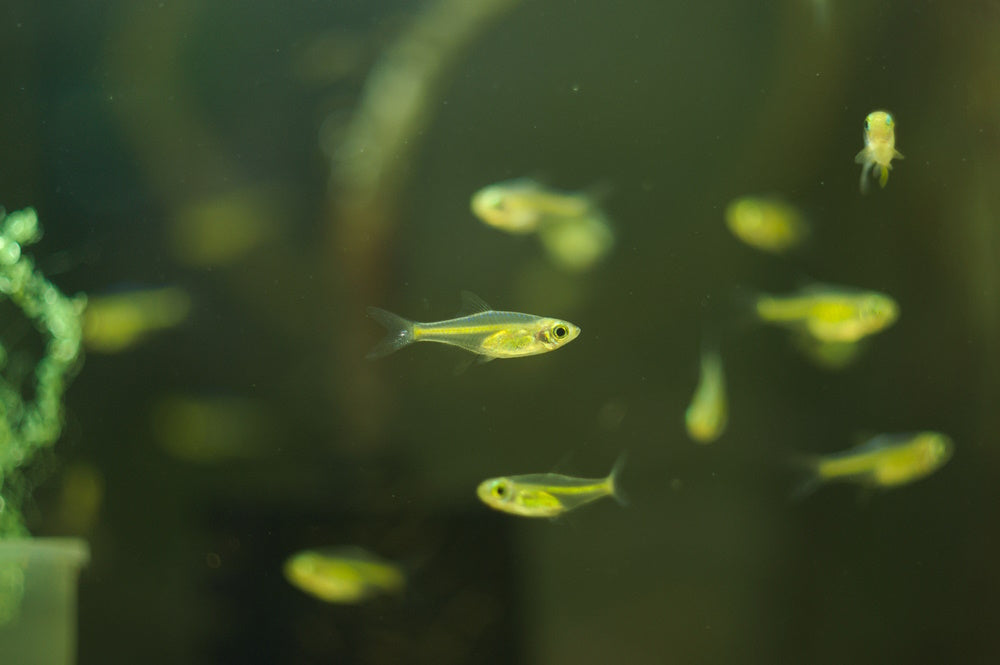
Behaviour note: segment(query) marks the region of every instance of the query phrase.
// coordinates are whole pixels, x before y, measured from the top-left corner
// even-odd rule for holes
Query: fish
[[[791,295],[781,296],[762,294],[755,299],[754,306],[758,318],[765,322],[783,325],[806,332],[820,342],[855,342],[867,336],[881,331],[892,325],[899,316],[899,306],[889,295],[873,291],[864,291],[842,287],[813,285]]]
[[[564,193],[546,188],[537,182],[528,178],[520,178],[484,187],[474,193],[470,203],[471,210],[478,218],[488,225],[510,233],[525,234],[534,232],[547,223],[580,218],[588,215],[595,207],[591,197],[580,193]]]
[[[185,290],[177,287],[161,287],[157,288],[135,289],[113,294],[88,297],[82,325],[83,341],[89,350],[105,353],[115,353],[125,351],[133,347],[152,333],[178,326],[188,317],[191,307],[191,298]]]
[[[464,290],[461,294],[462,306],[458,318],[426,323],[411,321],[380,308],[368,307],[368,314],[388,330],[388,335],[367,354],[368,360],[383,357],[413,343],[422,341],[435,342],[456,346],[477,354],[482,362],[498,358],[510,358],[540,354],[560,348],[577,338],[581,331],[579,327],[565,320],[515,312],[495,311],[475,294]]]
[[[717,347],[703,347],[700,360],[700,378],[691,402],[685,413],[685,424],[689,436],[697,442],[707,444],[719,438],[725,430],[728,419],[728,406],[723,365],[721,355]]]
[[[551,261],[560,268],[572,272],[582,272],[588,270],[605,257],[614,245],[614,234],[606,218],[598,210],[590,214],[546,224],[538,230],[538,236]]]
[[[491,478],[480,483],[477,488],[477,496],[486,505],[496,510],[524,517],[543,518],[554,518],[564,513],[607,496],[612,496],[621,506],[627,503],[617,481],[625,462],[625,455],[621,455],[606,478],[596,479],[577,478],[553,473],[521,475]]]
[[[808,235],[809,229],[798,209],[776,198],[743,197],[734,200],[728,204],[725,213],[727,227],[738,239],[750,246],[763,251],[780,254],[799,246]]]
[[[802,458],[794,461],[807,471],[808,477],[795,494],[801,496],[808,493],[827,482],[846,481],[877,488],[892,488],[913,482],[929,475],[944,465],[953,455],[955,445],[951,438],[944,434],[932,431],[921,431],[909,433],[881,434],[869,439],[860,445],[841,452]]]
[[[345,604],[358,604],[379,595],[401,592],[405,585],[405,576],[398,566],[358,547],[343,547],[304,550],[289,557],[284,564],[283,571],[286,578],[292,585],[313,596],[328,603]]]
[[[891,168],[891,162],[893,158],[903,159],[904,157],[895,147],[895,120],[889,112],[881,110],[870,112],[864,121],[864,131],[863,135],[865,146],[855,157],[855,162],[863,165],[860,180],[860,188],[863,193],[867,192],[869,172],[874,168],[874,173],[878,176],[880,187],[886,186]]]
[[[550,189],[527,177],[485,187],[476,192],[471,199],[471,208],[474,214],[486,224],[509,233],[524,235],[536,232],[551,262],[561,269],[571,272],[582,272],[590,269],[609,254],[615,242],[614,233],[606,216],[596,203],[597,195],[561,192]]]

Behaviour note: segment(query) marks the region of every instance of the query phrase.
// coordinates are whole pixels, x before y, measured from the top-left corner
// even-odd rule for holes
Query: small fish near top
[[[886,187],[892,158],[902,159],[903,155],[895,148],[895,120],[889,112],[878,110],[867,115],[864,124],[864,140],[865,146],[855,157],[856,163],[863,165],[860,180],[860,186],[862,193],[866,193],[868,188],[869,172],[873,169],[879,180],[880,187]]]
[[[425,323],[411,321],[379,308],[369,307],[367,313],[389,331],[385,338],[368,353],[367,358],[372,359],[383,357],[415,342],[436,342],[459,347],[479,355],[482,363],[497,358],[511,358],[545,353],[562,347],[577,338],[581,331],[579,327],[565,320],[515,312],[495,311],[477,296],[467,291],[462,291],[462,307],[457,318]]]
[[[284,575],[289,582],[303,591],[323,601],[338,604],[358,604],[379,595],[399,592],[404,588],[405,578],[399,567],[357,547],[309,549],[292,555],[284,564]]]
[[[493,478],[484,481],[477,487],[477,495],[482,502],[496,510],[524,517],[545,518],[555,518],[564,513],[607,496],[611,496],[623,506],[626,502],[618,484],[618,478],[624,465],[625,456],[621,455],[607,478],[595,479],[577,478],[553,473],[521,475]]]
[[[860,445],[842,452],[802,459],[799,463],[807,469],[809,476],[796,493],[798,497],[807,494],[822,484],[837,481],[846,481],[877,488],[889,488],[907,484],[927,476],[943,466],[953,454],[955,444],[947,435],[931,431],[923,431],[915,433],[877,435]]]
[[[849,288],[813,285],[788,296],[761,295],[756,298],[754,304],[757,316],[763,321],[785,326],[807,333],[817,340],[823,342],[855,342],[869,335],[882,331],[894,323],[899,314],[899,307],[889,295],[872,291],[861,291]]]
[[[719,438],[725,430],[728,418],[728,407],[722,358],[718,348],[709,346],[702,349],[700,364],[700,378],[691,402],[685,413],[685,424],[689,436],[698,443],[708,444]]]
[[[800,245],[808,235],[809,229],[798,209],[776,198],[741,197],[730,202],[725,211],[726,224],[730,231],[740,240],[750,246],[763,251],[778,254],[784,253]]]

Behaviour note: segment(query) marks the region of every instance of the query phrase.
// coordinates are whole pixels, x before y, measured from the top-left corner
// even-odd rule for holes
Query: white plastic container
[[[89,561],[89,549],[85,541],[75,539],[36,539],[0,540],[0,607],[7,617],[0,625],[0,663],[23,665],[74,665],[76,658],[77,582],[79,571]]]

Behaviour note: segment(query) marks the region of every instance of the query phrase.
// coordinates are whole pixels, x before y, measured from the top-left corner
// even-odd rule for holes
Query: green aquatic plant
[[[19,371],[9,371],[10,352],[8,346],[13,342],[0,336],[0,540],[28,537],[28,533],[21,510],[26,491],[21,471],[37,451],[53,444],[58,438],[62,428],[62,395],[81,363],[81,320],[86,301],[84,296],[66,297],[37,270],[31,258],[23,254],[22,248],[40,240],[41,231],[35,210],[29,208],[6,215],[0,207],[0,302],[7,300],[39,331],[44,341],[44,349],[34,369],[32,382],[25,386]],[[22,590],[21,567],[5,567],[0,572],[0,625],[17,613]],[[8,321],[0,329],[11,329]]]

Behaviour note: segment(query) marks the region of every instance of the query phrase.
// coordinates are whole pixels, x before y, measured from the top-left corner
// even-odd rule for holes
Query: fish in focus
[[[523,234],[535,232],[545,223],[574,219],[587,215],[594,209],[594,204],[588,195],[577,193],[564,193],[551,190],[527,177],[483,187],[472,196],[471,207],[473,213],[488,225],[510,233]]]
[[[724,372],[721,355],[717,349],[709,347],[702,350],[700,361],[700,378],[691,402],[685,413],[685,423],[689,436],[697,442],[706,444],[715,441],[725,430],[728,418],[728,407]]]
[[[385,338],[368,353],[367,358],[372,359],[383,357],[415,342],[425,341],[442,343],[462,348],[478,355],[483,362],[497,358],[510,358],[540,354],[557,349],[574,340],[581,332],[579,327],[565,320],[514,312],[495,311],[471,292],[462,292],[462,307],[457,318],[442,321],[425,323],[411,321],[376,307],[368,307],[368,313],[389,331]]]
[[[478,485],[477,494],[480,500],[493,509],[525,517],[554,518],[564,513],[607,496],[611,496],[623,506],[626,502],[618,484],[618,478],[624,465],[624,455],[618,459],[609,475],[601,479],[584,479],[551,473],[510,476],[487,479]]]
[[[84,344],[89,350],[106,353],[114,353],[124,351],[134,346],[154,332],[177,326],[187,318],[191,308],[191,300],[186,291],[176,287],[164,287],[148,289],[137,289],[113,294],[88,297],[82,328]]]
[[[799,462],[807,469],[809,476],[796,494],[805,495],[823,483],[837,481],[847,481],[871,487],[888,488],[903,485],[925,477],[943,466],[953,454],[955,444],[949,437],[938,432],[924,431],[913,433],[877,435],[860,445],[845,451],[803,459]]]
[[[777,199],[770,198],[742,197],[729,203],[725,212],[726,224],[730,231],[739,239],[750,246],[763,251],[779,254],[787,251],[801,244],[808,234],[808,226],[797,209]]]
[[[762,294],[755,299],[754,306],[757,315],[762,321],[790,327],[807,333],[817,340],[823,342],[854,342],[885,329],[895,322],[899,314],[899,307],[890,296],[877,292],[816,285],[807,287],[792,295],[782,296]]]
[[[341,604],[357,604],[381,594],[397,593],[405,586],[405,577],[399,567],[360,548],[347,548],[329,548],[306,550],[295,554],[288,558],[284,565],[284,575],[290,583],[305,592],[326,602]]]
[[[485,187],[474,194],[471,200],[471,210],[487,225],[514,234],[537,234],[552,263],[565,270],[575,272],[587,271],[606,256],[614,245],[614,234],[607,218],[590,195],[582,193],[568,193],[551,190],[530,179],[522,178]]]
[[[895,148],[895,124],[893,116],[885,111],[872,111],[865,119],[863,135],[865,146],[855,157],[855,162],[863,165],[860,180],[860,188],[863,193],[867,192],[868,184],[868,175],[872,168],[879,179],[880,187],[887,185],[892,158],[902,159],[903,155]]]

